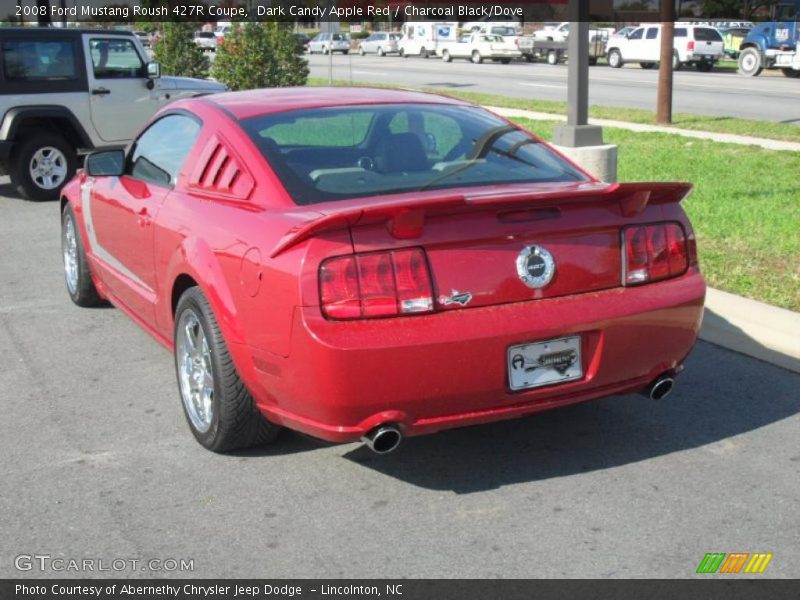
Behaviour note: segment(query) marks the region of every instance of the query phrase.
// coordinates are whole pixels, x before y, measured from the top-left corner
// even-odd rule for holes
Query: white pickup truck
[[[455,58],[463,58],[471,61],[476,64],[482,63],[484,59],[497,61],[507,64],[513,59],[522,57],[521,53],[516,44],[498,35],[478,33],[461,36],[457,41],[440,43],[436,51],[437,55],[441,57],[443,61],[450,62]]]

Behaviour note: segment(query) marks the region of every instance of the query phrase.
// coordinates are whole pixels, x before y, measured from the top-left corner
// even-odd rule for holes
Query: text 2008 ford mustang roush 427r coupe
[[[74,302],[84,307],[109,299],[174,352],[178,385],[188,423],[199,442],[215,452],[271,441],[283,425],[336,443],[364,439],[378,453],[393,450],[403,437],[519,416],[610,395],[643,391],[656,398],[666,395],[697,337],[706,287],[698,268],[693,230],[680,204],[692,187],[681,183],[605,184],[593,179],[531,134],[477,106],[439,96],[391,90],[300,88],[229,93],[176,102],[156,116],[126,150],[90,154],[85,169],[63,190],[63,251],[67,289]]]

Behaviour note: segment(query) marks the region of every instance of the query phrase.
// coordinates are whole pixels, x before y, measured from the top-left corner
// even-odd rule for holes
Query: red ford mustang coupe
[[[643,392],[656,399],[667,395],[697,337],[706,286],[698,268],[694,234],[680,203],[692,187],[682,183],[605,184],[594,179],[531,134],[480,107],[436,95],[360,88],[288,88],[216,95],[176,102],[157,115],[126,150],[96,152],[62,194],[62,237],[66,284],[73,302],[83,307],[110,300],[174,353],[178,387],[189,426],[202,446],[220,452],[271,441],[284,426],[334,442],[365,441],[375,452],[391,452],[404,437],[514,417],[615,394]]]

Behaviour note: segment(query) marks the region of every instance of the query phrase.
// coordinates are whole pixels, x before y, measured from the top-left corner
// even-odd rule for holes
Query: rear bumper
[[[333,442],[352,442],[380,423],[396,422],[407,437],[444,429],[501,420],[602,397],[639,391],[660,374],[680,367],[696,340],[702,317],[705,283],[695,269],[678,279],[636,288],[621,288],[575,296],[445,312],[424,316],[348,322],[325,321],[316,306],[296,309],[289,357],[283,358],[252,350],[255,380],[249,383],[260,408],[272,421]],[[582,335],[583,379],[572,382],[518,392],[509,391],[507,376],[507,347],[522,343],[552,339],[567,335]]]

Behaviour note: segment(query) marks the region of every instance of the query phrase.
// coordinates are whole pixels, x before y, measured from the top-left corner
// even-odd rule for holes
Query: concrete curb
[[[704,319],[700,334],[700,338],[723,347],[766,361],[789,370],[800,373],[800,313],[798,313],[718,290],[709,287],[706,298]]]
[[[706,139],[718,142],[745,145],[755,145],[766,149],[780,151],[793,151],[800,152],[800,143],[796,142],[773,140],[755,137],[711,132],[690,130],[677,128],[604,119],[592,119],[588,122],[593,125],[625,129],[640,132],[668,133],[698,139]],[[487,106],[484,107],[500,115],[510,118],[527,118],[537,120],[551,120],[566,121],[566,117],[558,114],[499,107]]]

